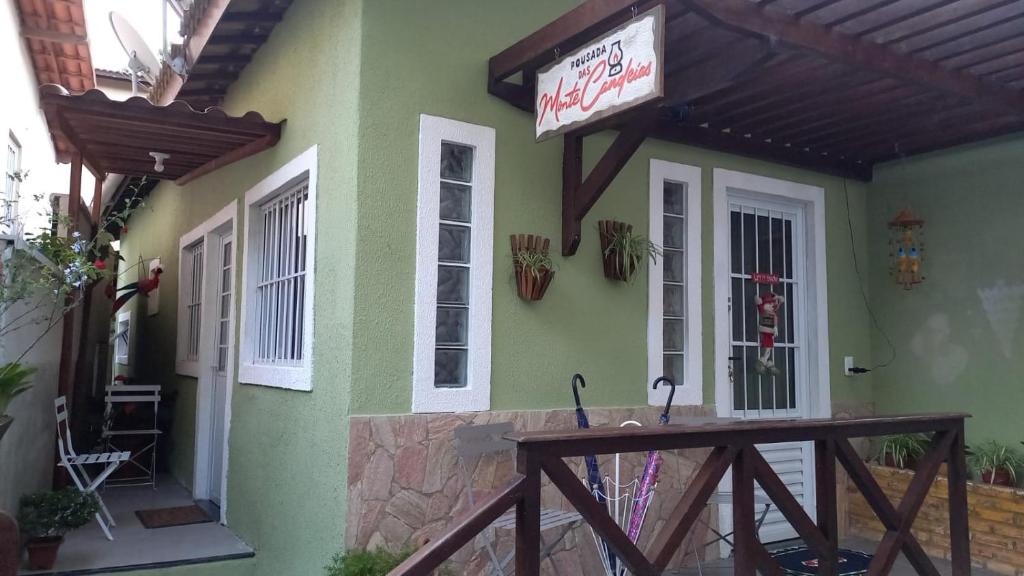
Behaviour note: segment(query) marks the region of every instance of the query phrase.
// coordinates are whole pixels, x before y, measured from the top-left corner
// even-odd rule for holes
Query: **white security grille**
[[[21,148],[19,143],[10,135],[7,144],[4,189],[4,195],[0,202],[0,226],[10,225],[16,215],[16,205],[18,198],[18,189],[19,185],[18,174],[21,163]]]
[[[183,295],[185,312],[185,359],[189,361],[199,361],[201,325],[204,248],[204,242],[200,242],[185,248],[183,256],[185,260],[186,269],[186,290]]]
[[[222,242],[222,262],[218,304],[219,310],[216,338],[217,354],[217,370],[222,373],[227,369],[228,350],[230,343],[230,309],[233,281],[233,241],[229,238],[224,238]]]
[[[257,332],[253,355],[254,363],[289,366],[301,365],[303,358],[303,336],[306,269],[308,181],[303,181],[260,205],[259,210],[262,237],[257,242],[260,252],[257,262],[258,269],[255,293],[255,321]]]

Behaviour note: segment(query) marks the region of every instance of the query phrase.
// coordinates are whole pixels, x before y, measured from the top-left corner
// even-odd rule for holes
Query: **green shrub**
[[[99,510],[99,502],[93,493],[83,493],[74,488],[66,488],[59,491],[42,491],[22,496],[19,502],[18,524],[23,535],[30,538],[61,536],[90,522],[92,518]]]
[[[36,369],[33,367],[25,367],[17,362],[11,362],[0,366],[0,415],[4,414],[11,401],[20,394],[28,390],[32,386],[28,382],[32,375]]]
[[[363,550],[353,550],[336,554],[326,569],[327,576],[384,576],[415,552],[409,549],[398,552],[393,552],[381,549],[371,551]]]

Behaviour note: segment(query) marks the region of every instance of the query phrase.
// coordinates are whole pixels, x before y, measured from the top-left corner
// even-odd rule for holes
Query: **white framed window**
[[[482,411],[490,408],[491,332],[492,306],[495,146],[495,131],[490,128],[422,114],[420,119],[413,385],[412,410],[418,412]]]
[[[120,365],[130,365],[130,344],[132,336],[131,332],[132,316],[131,311],[122,311],[117,316],[114,339],[114,344],[115,362]]]
[[[7,140],[3,196],[0,200],[0,228],[10,231],[10,227],[17,216],[17,204],[19,197],[20,182],[22,177],[21,167],[22,163],[22,148],[14,134],[9,132]]]
[[[656,264],[649,265],[648,326],[648,400],[651,405],[665,405],[670,387],[660,386],[658,390],[650,389],[650,382],[661,376],[670,377],[678,386],[672,402],[677,405],[698,405],[703,402],[701,325],[702,317],[700,293],[701,285],[701,168],[658,160],[650,160],[650,219],[649,238],[664,251]]]
[[[210,262],[208,251],[212,247],[214,260],[216,260],[221,228],[233,229],[237,212],[237,201],[233,201],[195,228],[182,236],[179,241],[178,308],[176,358],[176,373],[199,378],[204,342],[209,337],[204,329],[204,302],[217,300],[219,295],[211,288],[207,276],[211,274],[210,278],[219,278],[220,270],[209,270]]]
[[[318,147],[313,146],[249,190],[245,197],[245,232],[243,267],[240,382],[305,391],[311,390],[312,360],[316,185]]]

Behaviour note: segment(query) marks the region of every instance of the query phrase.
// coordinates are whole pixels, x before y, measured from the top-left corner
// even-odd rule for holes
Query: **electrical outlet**
[[[856,375],[852,372],[852,369],[855,365],[853,356],[844,356],[844,376],[852,376]]]

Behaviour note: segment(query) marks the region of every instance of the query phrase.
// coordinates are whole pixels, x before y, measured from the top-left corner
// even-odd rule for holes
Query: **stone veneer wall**
[[[968,502],[972,560],[974,564],[1000,574],[1024,576],[1024,490],[985,485],[971,482],[968,486]],[[912,528],[912,532],[929,555],[949,559],[948,481],[940,475],[932,486]],[[878,540],[885,531],[867,503],[851,483],[849,488],[850,496],[850,529],[853,534]],[[869,468],[887,496],[894,504],[898,503],[908,488],[913,472],[871,464]]]
[[[452,430],[462,424],[485,424],[512,421],[517,430],[576,429],[575,413],[571,410],[495,412],[464,414],[413,415],[352,417],[350,427],[346,548],[398,548],[419,545],[439,534],[469,510],[465,490],[457,472]],[[646,548],[709,451],[688,450],[662,454],[665,459],[656,496],[652,502],[640,541],[641,550]],[[602,573],[589,529],[584,525],[570,531],[542,566],[542,573],[564,576]],[[485,457],[478,462],[473,477],[478,502],[487,492],[503,485],[515,471],[512,453],[503,458]],[[587,410],[593,426],[609,426],[633,419],[646,426],[657,425],[658,408],[641,407]],[[454,555],[449,567],[456,574],[484,574],[488,559],[481,549],[481,536]],[[545,476],[542,487],[542,506],[548,508],[573,509]],[[681,565],[685,551],[692,553],[691,537],[703,542],[708,533],[705,525],[697,524],[671,565]],[[645,454],[635,454],[622,458],[622,475],[641,475]],[[511,551],[514,541],[513,530],[498,530],[496,545],[500,559]],[[713,407],[674,407],[673,418],[713,415]],[[709,507],[702,520],[717,525],[717,514]],[[610,475],[613,463],[607,457],[601,460],[602,472]],[[543,534],[545,543],[560,532],[561,528]],[[570,468],[582,470],[579,459],[569,459]],[[707,547],[707,554],[717,554],[717,547]]]

